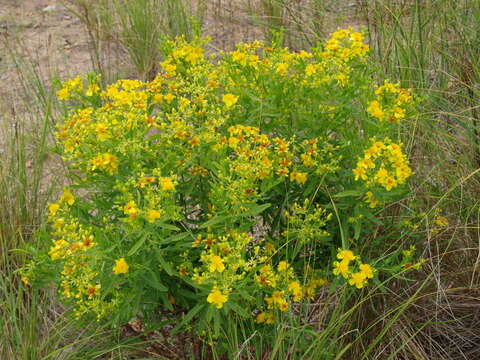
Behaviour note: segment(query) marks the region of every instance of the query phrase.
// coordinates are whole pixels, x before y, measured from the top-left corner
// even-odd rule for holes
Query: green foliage
[[[221,335],[234,321],[246,336],[260,331],[268,339],[271,326],[286,320],[316,297],[321,288],[329,285],[332,292],[341,291],[343,285],[361,289],[371,280],[380,285],[380,277],[399,273],[407,262],[399,259],[401,248],[391,251],[392,244],[363,248],[362,242],[381,221],[377,218],[379,206],[399,199],[407,190],[405,183],[412,173],[401,145],[394,142],[399,122],[409,121],[415,110],[411,92],[387,81],[378,87],[369,76],[373,69],[368,60],[368,49],[361,34],[348,29],[336,31],[322,47],[297,53],[275,46],[270,48],[261,43],[240,44],[234,52],[207,57],[201,40],[188,43],[182,38],[165,44],[166,59],[161,65],[163,72],[151,81],[121,80],[102,89],[98,76],[68,80],[58,92],[59,98],[70,102],[70,113],[57,129],[58,152],[69,166],[72,183],[55,203],[49,205],[50,234],[44,238],[52,244],[48,252],[39,252],[23,271],[24,281],[53,280],[78,319],[96,319],[112,325],[124,324],[137,315],[148,324],[156,321],[157,308],[185,310],[185,317],[176,323],[173,334],[192,326],[199,336],[216,341],[219,353],[228,350]],[[301,333],[280,331],[276,336],[298,342],[303,331],[314,331],[308,323],[301,323]],[[402,226],[385,226],[393,234],[401,232]],[[328,350],[321,355],[330,359]]]

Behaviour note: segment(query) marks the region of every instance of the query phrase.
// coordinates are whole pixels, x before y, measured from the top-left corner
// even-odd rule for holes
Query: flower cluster
[[[368,46],[363,43],[363,35],[350,29],[334,32],[330,40],[311,51],[296,52],[258,42],[240,44],[231,52],[206,55],[205,41],[198,39],[188,44],[183,38],[165,43],[166,60],[161,63],[161,72],[151,81],[121,80],[100,89],[98,77],[78,78],[65,82],[57,94],[63,100],[71,101],[68,114],[55,131],[60,154],[71,171],[71,183],[56,202],[49,205],[49,249],[46,255],[50,273],[78,317],[93,315],[99,320],[115,314],[113,321],[120,323],[140,314],[145,317],[155,314],[158,306],[172,310],[174,305],[191,312],[204,329],[232,312],[261,324],[273,324],[297,304],[310,301],[319,295],[319,288],[328,283],[337,286],[340,276],[357,289],[365,287],[376,271],[349,250],[341,250],[333,260],[330,253],[340,246],[353,248],[353,239],[368,235],[368,224],[376,215],[370,210],[381,202],[376,198],[379,187],[388,190],[404,185],[412,173],[401,145],[391,140],[395,134],[389,126],[371,120],[364,110],[377,100],[384,114],[391,115],[385,104],[391,100],[399,109],[411,102],[410,92],[388,83],[377,88],[369,77]],[[361,159],[354,158],[366,140],[377,137],[384,141],[373,140]],[[388,192],[382,196],[382,204],[394,199],[395,194]],[[351,101],[352,94],[358,94],[357,101]],[[360,189],[354,178],[363,182]]]
[[[400,83],[392,83],[385,81],[383,85],[377,87],[375,91],[376,99],[370,102],[367,109],[369,114],[381,121],[388,121],[392,123],[396,123],[405,118],[406,113],[413,104],[413,98],[410,90],[400,88]]]
[[[85,224],[71,214],[71,207],[76,204],[76,199],[70,191],[65,188],[57,203],[50,203],[49,208],[49,221],[52,227],[52,245],[48,253],[51,260],[62,264],[60,272],[62,295],[66,298],[75,299],[76,304],[75,315],[77,319],[86,313],[95,313],[99,319],[109,312],[112,307],[112,303],[103,301],[101,297],[101,283],[92,263],[92,256],[97,245],[92,226]]]
[[[286,311],[290,308],[289,304],[298,302],[304,299],[310,299],[315,295],[316,291],[319,287],[327,284],[327,280],[322,275],[320,271],[314,271],[308,267],[304,270],[304,278],[300,279],[296,276],[293,266],[285,261],[280,261],[276,267],[271,264],[265,264],[261,266],[256,275],[255,279],[258,284],[264,291],[264,300],[265,304],[264,309],[257,314],[256,322],[270,324],[275,317],[275,310],[282,312]]]
[[[89,76],[89,83],[86,89],[84,87],[84,83],[82,78],[78,76],[74,78],[63,83],[62,87],[57,93],[57,97],[61,100],[81,99],[83,97],[88,97],[90,98],[94,96],[100,91],[99,82],[99,76]]]
[[[200,266],[196,266],[190,259],[194,258],[193,251],[186,257],[186,261],[178,266],[180,271],[186,276],[190,275],[192,280],[201,285],[207,285],[211,290],[207,298],[208,302],[214,304],[218,309],[222,308],[224,303],[228,301],[228,295],[239,281],[243,281],[256,264],[256,258],[250,256],[247,246],[251,243],[252,239],[250,234],[233,231],[228,234],[223,236],[216,236],[208,232],[206,235],[198,234],[192,245],[193,250],[201,250],[200,255]]]
[[[333,275],[340,275],[347,280],[350,285],[354,286],[359,289],[364,287],[367,283],[368,279],[372,279],[374,277],[375,269],[371,265],[362,263],[360,257],[356,255],[350,250],[345,250],[339,249],[337,255],[337,259],[341,261],[333,261]]]
[[[347,29],[341,29],[331,34],[331,39],[325,42],[325,49],[321,56],[338,62],[342,60],[347,62],[353,59],[360,59],[365,60],[370,48],[364,43],[364,37],[362,33],[355,31],[351,26]]]
[[[68,100],[72,97],[72,93],[76,93],[84,91],[83,90],[83,79],[79,77],[70,80],[63,83],[63,87],[57,93],[58,98],[61,100]]]
[[[358,159],[357,166],[353,171],[356,180],[363,180],[368,187],[380,186],[389,191],[398,186],[404,184],[408,178],[413,174],[405,155],[402,151],[402,145],[393,142],[386,137],[383,141],[378,141],[372,138],[372,144],[368,149],[364,150],[364,156]],[[370,191],[367,195],[367,200],[371,205],[375,204]]]

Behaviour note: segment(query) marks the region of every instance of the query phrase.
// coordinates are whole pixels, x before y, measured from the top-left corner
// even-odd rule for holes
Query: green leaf
[[[382,292],[386,292],[386,290],[382,282],[380,282],[375,276],[373,279],[373,283],[378,286],[378,287]]]
[[[198,304],[194,307],[186,314],[182,320],[172,331],[172,335],[174,335],[184,326],[196,315],[206,306],[210,306],[209,305],[201,303],[202,304]]]
[[[360,236],[362,223],[362,219],[360,217],[361,208],[358,203],[355,207],[354,212],[356,220],[354,227],[354,239],[357,240],[358,240]]]
[[[251,316],[240,306],[236,303],[235,302],[232,302],[228,303],[228,305],[232,310],[241,316],[241,317],[246,318],[247,318]]]
[[[215,311],[214,316],[214,336],[217,337],[219,336],[220,332],[220,313],[219,311]]]
[[[311,182],[307,184],[307,186],[303,192],[303,196],[306,197],[307,197],[318,187],[318,183],[314,182]]]
[[[150,270],[148,274],[152,275],[150,276],[149,277],[146,273],[145,276],[143,278],[146,282],[147,284],[156,289],[162,292],[164,292],[168,291],[168,288],[161,284],[160,280],[157,275],[153,270]]]
[[[214,313],[216,309],[215,310],[212,306],[208,306],[208,308],[202,312],[199,316],[199,318],[197,324],[197,333],[201,333],[206,327],[208,327]]]
[[[168,299],[167,294],[164,293],[160,293],[159,296],[160,299],[164,305],[169,311],[173,311],[174,309],[172,305]]]
[[[179,288],[177,291],[178,294],[184,297],[194,300],[198,300],[198,296],[197,294],[193,292],[183,288]]]
[[[379,225],[384,225],[383,222],[378,219],[369,211],[365,209],[361,209],[358,211],[366,217],[366,218]]]
[[[135,254],[145,242],[149,234],[147,233],[145,233],[132,247],[127,254],[127,256],[131,256]]]
[[[157,254],[157,258],[162,267],[162,268],[169,276],[173,276],[174,275],[174,271],[171,267],[166,260],[165,262],[165,260],[160,252],[161,251],[157,251],[156,256]]]
[[[255,300],[255,297],[252,296],[245,291],[243,290],[239,290],[239,293],[243,298],[244,299],[248,301],[252,301]]]
[[[164,229],[175,231],[181,231],[181,229],[174,225],[160,222],[156,224]]]
[[[161,244],[167,244],[175,242],[182,240],[187,237],[191,235],[190,233],[186,232],[182,232],[182,233],[171,236],[161,240]]]
[[[254,216],[259,214],[271,206],[271,204],[267,204],[269,203],[265,204],[259,205],[253,207],[239,215],[239,216],[243,217]]]
[[[285,180],[281,177],[278,178],[278,179],[274,181],[264,182],[261,185],[261,192],[265,193],[267,192],[284,181]]]
[[[354,239],[357,240],[359,239],[361,231],[361,227],[362,223],[360,219],[357,219],[354,228]]]
[[[211,306],[209,306],[205,316],[205,320],[207,324],[210,322],[216,310]]]
[[[355,190],[348,190],[337,193],[332,197],[336,198],[351,197],[351,196],[355,197],[364,195],[363,194],[363,191]]]
[[[231,217],[230,215],[218,215],[207,221],[198,227],[199,229],[203,229],[216,224],[222,222],[227,219]]]

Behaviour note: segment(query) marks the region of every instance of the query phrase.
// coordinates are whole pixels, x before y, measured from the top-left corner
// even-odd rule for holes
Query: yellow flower
[[[434,221],[437,226],[443,227],[448,225],[449,223],[448,219],[447,218],[443,216],[437,215]]]
[[[267,242],[265,245],[265,249],[268,255],[270,255],[274,253],[275,251],[275,245],[272,243],[271,242]]]
[[[380,168],[376,174],[375,177],[379,182],[383,182],[387,178],[389,174],[387,170],[384,168]]]
[[[277,174],[281,176],[285,176],[284,177],[288,176],[288,173],[289,171],[287,167],[282,167],[276,171]]]
[[[161,64],[161,65],[165,72],[167,76],[168,77],[172,77],[175,75],[176,71],[176,65],[171,64],[167,62],[165,62]]]
[[[49,211],[52,216],[54,216],[60,208],[60,205],[56,203],[51,203],[53,204],[49,204]]]
[[[266,313],[266,319],[265,323],[268,324],[274,324],[275,320],[274,314],[269,312],[270,313]]]
[[[304,50],[302,50],[296,55],[300,58],[303,59],[307,58],[311,58],[312,56],[312,54]]]
[[[59,100],[66,100],[70,99],[71,95],[69,90],[65,88],[60,89],[62,90],[57,91],[57,93],[56,93]]]
[[[363,158],[365,159],[361,159],[357,164],[357,167],[361,167],[367,169],[371,168],[375,168],[375,163],[369,158]]]
[[[364,149],[365,158],[369,159],[378,157],[379,153],[383,148],[382,148],[374,145],[369,148],[365,150]]]
[[[163,191],[173,191],[175,188],[175,186],[173,182],[170,178],[166,177],[162,177],[160,180],[160,184]]]
[[[301,172],[292,172],[290,175],[290,179],[292,182],[295,181],[301,184],[304,184],[307,180],[307,173]]]
[[[340,74],[336,75],[336,79],[338,80],[341,85],[345,85],[347,83],[347,79],[348,79],[347,75],[343,73],[338,73]]]
[[[357,32],[352,32],[350,35],[350,39],[351,41],[359,43],[363,42],[363,35],[361,33]]]
[[[286,261],[280,261],[277,268],[279,272],[286,271],[288,269],[289,265]]]
[[[208,81],[208,86],[214,89],[217,88],[218,88],[218,84],[215,80],[211,79],[209,80]]]
[[[365,181],[367,186],[380,185],[389,191],[396,187],[405,183],[407,178],[413,175],[407,158],[402,152],[402,145],[391,142],[387,137],[383,142],[374,140],[372,146],[364,151],[364,157],[359,159],[357,163],[357,167],[352,171],[355,175],[355,180],[361,179]],[[378,204],[374,202],[369,202],[370,197],[366,198],[372,208]],[[377,163],[379,163],[377,168]]]
[[[151,177],[151,176],[149,177],[143,177],[137,182],[137,186],[144,188],[147,184],[151,184],[155,182],[156,181],[155,177]]]
[[[105,153],[99,155],[93,159],[92,160],[92,166],[91,170],[99,169],[100,170],[105,170],[111,175],[117,170],[118,166],[118,161],[115,155],[109,154],[110,153]]]
[[[157,210],[153,209],[149,209],[147,212],[147,218],[148,222],[153,223],[161,216],[161,212]]]
[[[379,102],[375,100],[371,102],[370,103],[367,110],[369,114],[375,117],[380,120],[383,120],[384,114]]]
[[[173,99],[174,101],[175,96],[173,94],[169,93],[167,94],[163,97],[167,102],[168,104],[172,103]]]
[[[264,323],[266,319],[266,314],[263,312],[259,313],[256,317],[256,322],[259,323]]]
[[[237,137],[232,137],[234,136],[230,137],[229,136],[228,143],[229,147],[230,147],[234,149],[236,148],[238,143],[239,143],[239,141]]]
[[[94,239],[95,238],[91,235],[84,237],[82,242],[81,245],[84,249],[85,250],[90,248],[94,246],[95,245],[93,241]]]
[[[394,116],[389,119],[390,122],[395,122],[393,123],[400,122],[398,121],[405,117],[405,112],[402,108],[398,107],[394,109]]]
[[[334,52],[333,51],[340,49],[340,45],[337,39],[333,38],[326,41],[325,46],[326,50]],[[335,34],[334,32],[333,36]]]
[[[357,272],[352,274],[350,279],[349,282],[350,285],[353,285],[360,289],[361,288],[365,285],[366,281],[366,278],[364,273],[362,272]]]
[[[355,176],[355,180],[360,180],[358,179],[367,180],[366,169],[362,167],[358,167],[354,169],[353,172]]]
[[[276,72],[282,75],[285,75],[287,71],[288,67],[289,66],[285,63],[278,63],[276,68]]]
[[[113,270],[116,275],[122,274],[126,274],[127,273],[129,269],[129,265],[127,263],[124,258],[119,258],[121,259],[116,260]]]
[[[397,186],[397,181],[393,178],[389,176],[383,182],[383,184],[386,190],[389,191],[393,188]]]
[[[356,259],[356,257],[352,251],[350,250],[340,250],[337,254],[337,258],[347,262],[347,263],[351,261]]]
[[[349,266],[349,262],[343,260],[340,262],[337,261],[333,262],[334,267],[333,272],[334,275],[342,275],[345,279],[349,277],[350,271]]]
[[[54,241],[54,247],[53,245],[50,249],[49,254],[50,255],[52,260],[54,260],[60,258],[65,252],[65,248],[69,246],[68,242],[62,239]]]
[[[203,49],[199,47],[193,47],[195,48],[191,48],[190,51],[186,57],[185,60],[193,64],[197,63],[199,59],[201,59],[203,56]]]
[[[90,84],[92,85],[89,85],[86,92],[86,96],[92,96],[99,92],[100,88],[99,86],[95,84]]]
[[[278,305],[279,310],[283,312],[288,310],[289,306],[287,302],[288,301],[284,301],[279,304]]]
[[[64,202],[71,206],[72,205],[73,205],[75,201],[74,197],[70,191],[65,188],[63,194],[60,199],[61,202]]]
[[[265,298],[265,299],[270,309],[273,305],[277,305],[278,308],[282,311],[286,311],[288,308],[288,304],[284,296],[283,291],[275,290],[272,295],[273,296]]]
[[[124,214],[129,215],[131,219],[136,219],[138,211],[138,210],[134,201],[129,201],[123,208],[123,210]]]
[[[314,65],[310,64],[306,66],[305,71],[306,76],[309,77],[316,73],[316,67]]]
[[[367,191],[366,193],[366,197],[365,202],[368,203],[370,208],[374,208],[379,205],[379,201],[374,199],[373,194],[371,191]]]
[[[273,298],[271,297],[265,297],[265,299],[264,299],[267,304],[267,308],[270,309],[274,308],[273,307]]]
[[[223,294],[222,293],[218,288],[214,288],[210,293],[207,298],[207,301],[212,304],[214,304],[217,309],[218,309],[222,308],[224,303],[228,301],[228,296]]]
[[[360,267],[360,271],[364,274],[365,278],[371,279],[372,278],[373,278],[374,271],[373,267],[368,264],[360,264],[359,269]]]
[[[95,285],[89,285],[85,291],[85,292],[88,296],[89,299],[91,299],[95,296],[99,295],[100,290],[101,286],[102,285],[99,284]]]
[[[294,296],[293,300],[295,301],[299,301],[302,299],[303,295],[302,287],[298,281],[293,281],[289,283],[288,288],[288,289],[293,296]]]
[[[218,271],[219,272],[223,272],[225,268],[225,266],[223,262],[223,259],[219,256],[215,255],[211,257],[210,262],[209,271],[212,272]]]
[[[158,104],[162,103],[163,99],[164,98],[162,94],[155,94],[153,98],[153,102],[157,104]]]
[[[108,128],[106,124],[100,123],[95,126],[96,133],[99,140],[105,140],[109,138],[110,136],[108,132]]]
[[[231,108],[237,102],[238,98],[239,97],[235,95],[228,93],[230,94],[227,94],[223,95],[222,99],[225,104],[227,108]]]
[[[231,53],[232,57],[232,61],[237,62],[238,62],[242,65],[246,65],[246,54],[238,50]]]

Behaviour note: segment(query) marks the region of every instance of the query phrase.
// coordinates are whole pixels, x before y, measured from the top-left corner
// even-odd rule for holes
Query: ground
[[[2,39],[0,46],[0,53],[3,54],[0,66],[0,89],[2,98],[8,97],[17,87],[17,80],[14,61],[9,61],[8,50],[21,52],[24,61],[35,61],[43,77],[51,75],[58,75],[62,77],[71,74],[88,71],[90,63],[88,39],[84,30],[84,26],[79,19],[71,15],[58,1],[46,0],[0,0],[0,28]]]

